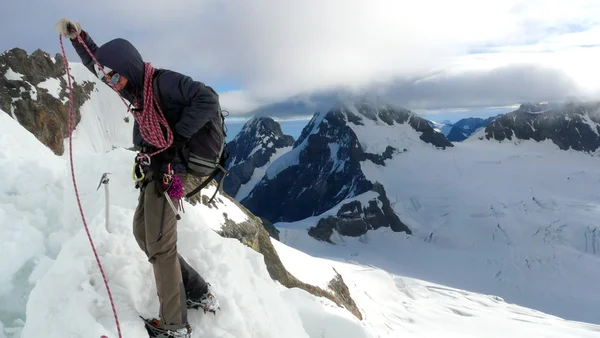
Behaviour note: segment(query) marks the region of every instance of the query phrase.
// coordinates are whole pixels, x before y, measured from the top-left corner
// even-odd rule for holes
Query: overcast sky
[[[540,101],[575,97],[595,99],[600,87],[600,0],[451,0],[427,0],[411,1],[389,0],[122,0],[87,1],[74,0],[19,0],[3,4],[3,18],[0,22],[0,50],[18,47],[31,51],[40,48],[53,54],[60,52],[58,37],[53,28],[55,22],[64,16],[81,23],[99,45],[113,38],[122,37],[130,40],[153,65],[183,72],[216,88],[221,96],[222,105],[234,114],[243,113],[263,104],[314,91],[342,88],[359,89],[368,88],[407,108],[431,112],[513,105],[525,100]],[[71,46],[67,46],[69,60],[78,61]]]

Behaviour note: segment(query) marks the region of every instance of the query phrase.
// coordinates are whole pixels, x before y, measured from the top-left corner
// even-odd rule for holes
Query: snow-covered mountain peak
[[[29,56],[23,49],[15,48],[4,52],[0,56],[0,108],[8,113],[23,126],[50,147],[57,154],[63,154],[63,140],[68,134],[67,126],[68,116],[68,94],[66,90],[67,85],[63,58],[60,54],[53,58],[47,53],[38,49]],[[83,103],[89,99],[91,92],[94,88],[94,83],[84,81],[74,83],[75,113],[76,123],[80,120],[80,109]]]
[[[239,133],[235,137],[228,145],[228,149],[230,152],[230,157],[228,165],[235,166],[251,157],[258,152],[265,153],[272,149],[293,144],[293,137],[283,134],[281,127],[276,121],[269,117],[261,117],[255,116],[250,119],[243,127]]]
[[[367,179],[362,171],[365,162],[384,167],[387,161],[408,151],[419,151],[422,147],[442,150],[453,145],[442,135],[437,132],[423,119],[413,112],[387,104],[364,100],[340,102],[327,112],[316,112],[304,129],[291,150],[280,157],[269,166],[264,176],[247,197],[240,199],[242,203],[256,214],[273,222],[294,221],[317,215],[328,219],[321,224],[323,231],[310,232],[320,239],[327,240],[332,227],[345,234],[356,235],[364,234],[368,228],[387,226],[395,230],[411,233],[409,229],[391,209],[383,186],[377,184],[377,178]],[[366,219],[376,214],[381,215],[375,223]],[[273,203],[263,203],[267,198]]]
[[[226,178],[224,182],[224,190],[230,195],[240,199],[244,198],[262,176],[268,165],[279,156],[289,150],[294,142],[293,136],[284,135],[279,124],[271,118],[267,117],[252,117],[243,127],[233,140],[226,145],[230,155],[227,166],[230,173]]]
[[[600,102],[588,102],[586,103],[575,103],[550,105],[546,104],[530,105],[522,105],[519,109],[497,118],[485,128],[485,138],[500,141],[508,140],[515,142],[526,140],[532,140],[539,141],[550,140],[562,150],[570,149],[592,153],[596,152],[600,147]]]
[[[0,108],[7,113],[58,155],[64,153],[64,141],[68,137],[69,97],[67,86],[67,79],[63,56],[59,53],[54,57],[39,49],[29,55],[23,49],[15,48],[0,54]],[[114,91],[99,80],[81,62],[69,62],[73,90],[74,122],[76,128],[74,135],[78,146],[94,152],[104,152],[117,147],[128,147],[132,145],[131,137],[133,124],[123,119],[127,113],[126,107]]]

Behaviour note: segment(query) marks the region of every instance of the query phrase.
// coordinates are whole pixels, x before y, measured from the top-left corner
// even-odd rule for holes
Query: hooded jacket
[[[218,94],[210,87],[185,75],[173,71],[165,70],[158,75],[158,89],[160,93],[160,100],[164,115],[174,134],[178,134],[184,138],[189,139],[199,130],[209,124],[217,125],[222,123],[219,111],[219,101]],[[126,78],[128,82],[126,86],[120,93],[128,102],[133,103],[136,98],[139,104],[143,103],[144,61],[137,49],[129,41],[120,38],[114,39],[98,47],[86,31],[82,31],[81,35],[84,42],[101,65],[112,69]],[[94,67],[94,62],[85,48],[77,39],[73,39],[72,44],[85,66],[97,76]],[[141,136],[138,123],[134,121],[133,136],[133,144],[139,146],[147,146],[151,145]]]

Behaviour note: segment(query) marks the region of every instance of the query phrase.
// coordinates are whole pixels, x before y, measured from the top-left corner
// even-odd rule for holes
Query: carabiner
[[[144,165],[149,166],[151,163],[151,159],[149,155],[141,153],[138,153],[136,157],[136,161],[141,165]]]
[[[136,182],[140,182],[140,181],[144,180],[145,176],[141,166],[136,163],[133,166],[132,175],[132,179]]]

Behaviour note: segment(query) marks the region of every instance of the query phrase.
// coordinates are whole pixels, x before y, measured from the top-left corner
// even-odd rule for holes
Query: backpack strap
[[[223,152],[221,157],[220,162],[207,178],[197,187],[189,193],[184,196],[187,198],[189,198],[199,192],[210,183],[211,180],[215,179],[218,174],[221,173],[221,177],[218,182],[217,188],[212,196],[209,200],[209,204],[213,201],[216,196],[217,192],[223,193],[223,182],[225,178],[229,173],[229,171],[225,169],[225,164],[229,156],[228,152]]]

